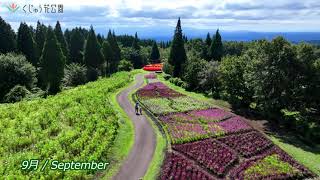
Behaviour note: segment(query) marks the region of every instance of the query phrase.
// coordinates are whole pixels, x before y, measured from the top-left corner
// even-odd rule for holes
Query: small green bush
[[[164,62],[163,65],[163,69],[162,67],[163,73],[164,71],[167,75],[168,74],[172,75],[173,73],[173,66],[168,63],[169,62]]]
[[[71,64],[66,66],[65,71],[64,79],[63,80],[65,86],[75,86],[85,84],[87,81],[87,74],[86,76],[87,68],[83,65],[75,63],[71,63]]]
[[[27,90],[25,86],[17,85],[9,91],[10,92],[6,94],[4,98],[4,101],[8,103],[12,103],[20,101],[26,97],[26,96],[30,94],[31,93]]]
[[[0,55],[0,101],[3,100],[4,96],[9,93],[9,91],[17,85],[25,86],[28,90],[34,87],[36,82],[37,82],[36,74],[36,70],[34,66],[26,60],[26,59],[23,55],[19,55],[8,53],[10,54],[4,54]]]
[[[168,74],[164,74],[163,76],[165,80],[169,80],[172,76]]]
[[[133,70],[133,65],[130,61],[126,60],[122,60],[119,62],[118,69],[120,71],[129,71]]]

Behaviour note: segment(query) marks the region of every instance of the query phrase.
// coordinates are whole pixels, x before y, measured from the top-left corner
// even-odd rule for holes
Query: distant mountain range
[[[220,32],[224,41],[249,41],[261,39],[265,39],[270,40],[278,36],[283,36],[288,40],[292,42],[299,42],[303,41],[307,42],[316,43],[318,44],[320,40],[320,32],[263,32],[241,31],[225,31],[221,28]],[[149,38],[154,39],[158,41],[167,41],[172,39],[174,30],[174,27],[167,27],[161,26],[163,27],[142,27],[120,28],[114,28],[116,34],[127,34],[134,35],[135,32],[138,32],[138,36],[141,38]],[[208,32],[212,35],[215,33],[216,29],[201,29],[187,28],[183,28],[183,33],[189,38],[205,38]],[[96,29],[96,32],[106,35],[107,29]]]
[[[302,42],[307,42],[315,44],[320,44],[320,33],[314,32],[245,32],[241,31],[227,32],[221,31],[221,34],[224,41],[249,41],[263,39],[271,40],[276,37],[278,36],[282,36],[288,40],[295,43]],[[163,35],[159,36],[155,35],[149,35],[151,36],[145,35],[140,35],[146,38],[152,38],[157,40],[158,41],[165,41],[170,40],[172,39],[172,35],[166,35],[168,36]],[[185,33],[189,39],[192,38],[204,38],[206,37],[206,33],[202,34],[198,33],[187,32]]]

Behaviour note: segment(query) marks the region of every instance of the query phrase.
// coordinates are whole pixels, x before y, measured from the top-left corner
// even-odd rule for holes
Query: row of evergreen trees
[[[57,93],[60,89],[65,70],[74,67],[77,69],[83,69],[85,66],[86,74],[86,80],[91,81],[95,80],[100,76],[109,75],[116,72],[121,59],[125,59],[129,62],[121,63],[129,65],[132,64],[136,68],[142,68],[149,60],[156,63],[160,62],[160,53],[156,41],[149,39],[142,40],[138,38],[137,32],[134,36],[125,35],[117,37],[110,29],[106,38],[99,34],[97,36],[92,26],[89,30],[77,27],[71,30],[67,29],[63,32],[59,20],[54,27],[46,26],[38,21],[35,29],[23,22],[20,25],[16,34],[10,26],[0,16],[0,41],[5,43],[0,43],[0,54],[4,54],[12,52],[24,55],[28,61],[35,67],[37,72],[38,86],[50,93]],[[147,47],[150,51],[148,57],[142,57],[142,47]],[[127,53],[125,47],[130,47]],[[78,66],[68,66],[72,64],[80,65]],[[124,54],[128,55],[124,57],[120,57]]]

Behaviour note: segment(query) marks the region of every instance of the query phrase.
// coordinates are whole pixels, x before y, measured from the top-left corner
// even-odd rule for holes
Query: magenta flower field
[[[136,94],[141,103],[155,116],[168,136],[168,140],[171,144],[172,149],[168,149],[159,177],[162,180],[172,179],[181,180],[190,179],[192,180],[215,179],[296,179],[311,178],[315,176],[312,172],[296,161],[285,152],[275,145],[264,135],[251,127],[243,117],[234,114],[225,110],[214,107],[214,105],[194,99],[171,89],[160,82],[155,83],[151,83],[138,90]]]

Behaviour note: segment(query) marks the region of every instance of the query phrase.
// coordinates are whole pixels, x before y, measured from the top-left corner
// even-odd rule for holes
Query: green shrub
[[[86,77],[87,68],[83,65],[75,63],[73,63],[71,64],[66,66],[65,71],[65,73],[63,81],[66,86],[75,86],[85,84],[87,81],[87,75]]]
[[[126,60],[121,60],[118,66],[118,70],[121,71],[129,71],[133,70],[133,65],[130,61]]]
[[[20,101],[25,98],[29,93],[30,95],[30,93],[26,88],[25,86],[17,85],[9,91],[10,92],[6,94],[4,98],[4,101],[8,103],[12,103]]]
[[[89,67],[87,69],[86,77],[87,75],[87,80],[90,81],[96,81],[98,79],[99,75],[99,70],[95,68]]]
[[[163,65],[163,69],[162,67],[163,73],[164,71],[167,75],[168,74],[172,75],[173,73],[173,66],[168,63],[169,62],[164,62]]]
[[[25,86],[28,90],[34,87],[37,80],[36,75],[36,71],[35,67],[31,65],[32,64],[28,62],[24,56],[20,55],[13,54],[9,53],[11,54],[4,54],[0,55],[0,102],[6,94],[13,88],[17,85]]]
[[[172,76],[168,74],[164,74],[163,76],[165,80],[169,80]]]

